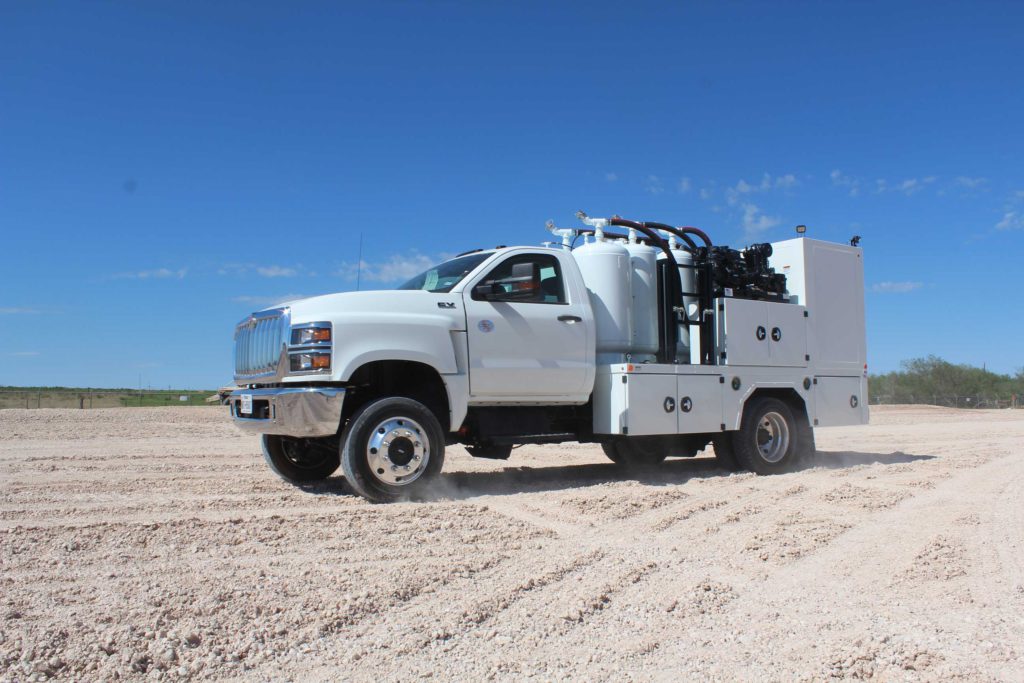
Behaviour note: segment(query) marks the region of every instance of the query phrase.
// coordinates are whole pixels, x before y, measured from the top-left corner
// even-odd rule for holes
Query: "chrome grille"
[[[235,331],[235,349],[234,354],[236,379],[250,379],[276,375],[282,355],[282,347],[287,344],[287,335],[289,331],[289,320],[288,309],[274,309],[253,314],[238,324]]]

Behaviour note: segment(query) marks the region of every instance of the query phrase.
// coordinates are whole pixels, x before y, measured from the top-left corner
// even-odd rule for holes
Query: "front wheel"
[[[415,400],[399,397],[376,400],[359,409],[349,422],[342,436],[340,459],[346,480],[357,493],[374,502],[388,502],[407,499],[423,491],[425,485],[442,470],[445,444],[443,431],[437,418],[427,407]]]
[[[336,471],[340,465],[337,451],[333,444],[320,439],[311,439],[274,435],[262,435],[262,455],[272,471],[286,481],[295,484],[308,484],[324,480]]]

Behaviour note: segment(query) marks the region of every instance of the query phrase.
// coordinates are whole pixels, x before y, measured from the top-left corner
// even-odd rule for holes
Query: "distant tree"
[[[955,397],[970,397],[983,400],[1009,400],[1013,395],[1024,396],[1024,368],[1019,369],[1015,376],[997,374],[984,369],[965,364],[953,364],[934,355],[901,362],[901,370],[873,376],[869,379],[869,392],[874,402],[880,397],[895,403],[946,403]]]

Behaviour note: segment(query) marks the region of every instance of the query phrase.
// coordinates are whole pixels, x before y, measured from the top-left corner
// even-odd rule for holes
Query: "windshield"
[[[436,293],[447,293],[482,262],[491,256],[493,252],[478,252],[453,259],[431,268],[413,278],[396,289],[402,290],[421,290]]]

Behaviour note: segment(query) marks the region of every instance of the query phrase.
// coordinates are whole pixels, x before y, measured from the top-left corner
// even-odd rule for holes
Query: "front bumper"
[[[293,388],[237,389],[230,394],[228,403],[234,424],[245,432],[303,437],[331,436],[338,433],[346,389],[342,388],[324,387],[297,387]],[[249,416],[241,413],[241,395],[252,396],[253,411]]]

